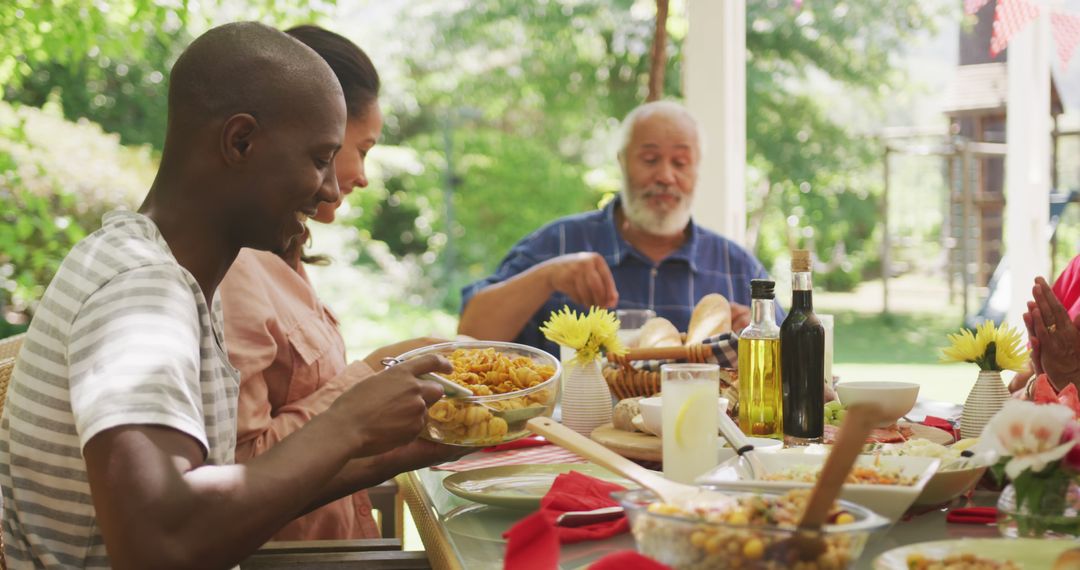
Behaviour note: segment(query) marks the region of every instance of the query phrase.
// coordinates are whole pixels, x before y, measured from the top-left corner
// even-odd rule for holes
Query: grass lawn
[[[893,312],[883,316],[880,311],[880,282],[866,282],[852,293],[815,292],[815,312],[834,314],[834,373],[842,380],[891,380],[916,382],[921,384],[920,398],[962,403],[977,378],[977,367],[972,364],[942,364],[939,360],[940,348],[947,344],[946,334],[957,332],[961,322],[961,310],[948,302],[946,286],[924,278],[903,278],[890,282],[890,295],[895,299]],[[1012,373],[1006,373],[1007,381]]]
[[[834,373],[842,380],[891,380],[916,382],[922,385],[919,397],[961,403],[978,376],[974,365],[940,363],[938,359],[939,349],[945,342],[945,334],[956,331],[955,320],[947,316],[931,314],[869,314],[852,311],[834,313],[835,325],[834,339],[835,347]]]

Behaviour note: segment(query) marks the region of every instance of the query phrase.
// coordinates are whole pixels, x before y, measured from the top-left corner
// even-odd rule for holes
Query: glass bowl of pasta
[[[398,356],[396,360],[401,361],[429,354],[438,354],[448,359],[454,367],[453,372],[441,376],[470,390],[475,395],[467,397],[444,396],[429,408],[426,427],[422,434],[425,439],[452,445],[472,447],[484,447],[519,439],[530,434],[525,424],[533,417],[551,416],[557,403],[561,368],[558,359],[544,351],[521,344],[491,341],[464,341],[436,344],[413,350]]]

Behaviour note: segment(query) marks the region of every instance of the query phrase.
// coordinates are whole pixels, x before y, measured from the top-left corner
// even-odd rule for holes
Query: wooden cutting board
[[[596,428],[591,434],[591,439],[613,451],[623,456],[631,459],[654,462],[662,462],[662,439],[656,436],[639,432],[628,432],[614,428],[612,424],[608,423]]]
[[[903,425],[911,429],[914,437],[928,440],[941,445],[950,445],[955,441],[952,435],[945,431],[934,427],[928,426],[922,424],[903,422]]]
[[[623,456],[631,459],[654,462],[662,462],[662,438],[649,434],[619,430],[609,423],[596,428],[591,435],[591,439]],[[948,445],[954,442],[953,437],[945,431],[925,425],[904,422],[904,425],[912,429],[913,437],[925,439],[943,445]]]

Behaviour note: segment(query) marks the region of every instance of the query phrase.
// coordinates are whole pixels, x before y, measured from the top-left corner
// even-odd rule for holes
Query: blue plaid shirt
[[[517,243],[502,262],[495,273],[462,289],[462,308],[480,289],[506,280],[544,261],[564,254],[588,251],[601,254],[611,270],[619,294],[618,309],[651,309],[674,324],[681,331],[686,331],[693,308],[702,297],[711,293],[719,293],[734,303],[750,306],[750,279],[769,277],[761,263],[751,254],[733,242],[691,222],[689,237],[678,250],[659,263],[655,263],[624,240],[616,229],[615,208],[619,202],[618,197],[601,210],[565,217],[546,225]],[[559,354],[557,345],[545,339],[538,329],[551,313],[567,305],[580,312],[586,309],[572,302],[566,295],[556,292],[530,319],[515,341]],[[777,305],[777,323],[782,322],[785,312]]]

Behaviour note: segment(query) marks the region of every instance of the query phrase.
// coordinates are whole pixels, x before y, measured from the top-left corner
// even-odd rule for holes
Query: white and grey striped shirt
[[[74,247],[51,282],[32,321],[14,371],[0,425],[0,491],[3,497],[3,536],[8,567],[110,567],[93,508],[82,449],[94,435],[116,426],[136,424],[167,426],[194,437],[204,448],[208,465],[233,463],[239,378],[229,363],[223,345],[220,303],[211,311],[194,277],[176,261],[153,221],[133,212],[113,212],[104,216],[103,227]]]

